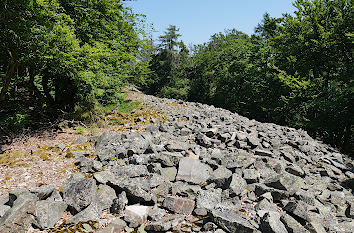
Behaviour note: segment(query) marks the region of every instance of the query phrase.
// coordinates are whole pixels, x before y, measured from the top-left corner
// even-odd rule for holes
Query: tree
[[[262,24],[259,28],[259,32],[266,37],[268,43],[272,50],[274,61],[273,65],[276,69],[279,80],[283,83],[284,88],[288,90],[286,94],[282,96],[284,101],[283,112],[289,113],[285,118],[287,124],[307,129],[312,135],[320,138],[348,152],[354,148],[354,136],[353,107],[354,100],[353,67],[353,44],[354,10],[353,1],[349,0],[297,0],[293,3],[296,8],[294,15],[284,15],[278,22],[266,16]],[[269,25],[274,25],[270,27],[275,30],[268,30]]]
[[[178,38],[182,35],[177,33],[180,30],[174,25],[169,25],[169,26],[167,29],[167,30],[164,35],[160,36],[159,39],[161,42],[160,49],[164,49],[171,52],[175,52],[176,50],[176,46],[178,46]]]
[[[159,93],[163,87],[169,84],[173,78],[173,73],[178,65],[178,58],[179,56],[178,51],[179,45],[183,45],[178,40],[181,34],[176,33],[180,30],[174,25],[169,25],[166,32],[161,36],[159,38],[160,42],[161,42],[157,50],[157,53],[152,57],[150,69],[154,72],[152,74],[149,78],[149,87],[148,91],[155,94]]]
[[[130,9],[124,7],[120,0],[110,0],[106,1],[40,0],[21,1],[5,0],[0,3],[0,56],[0,77],[2,77],[0,101],[4,101],[6,95],[14,97],[20,94],[11,90],[16,90],[20,87],[31,92],[38,101],[39,107],[43,102],[48,106],[54,109],[60,108],[69,111],[79,108],[92,109],[98,104],[108,104],[119,100],[116,92],[127,82],[131,82],[135,79],[143,80],[148,72],[148,60],[142,59],[140,51],[146,46],[144,41],[139,38],[139,34],[136,29],[137,17]]]

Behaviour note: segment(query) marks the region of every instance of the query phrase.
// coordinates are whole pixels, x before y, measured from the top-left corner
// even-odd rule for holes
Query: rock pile
[[[60,191],[51,186],[43,186],[29,190],[17,189],[0,198],[0,232],[24,232],[31,225],[43,230],[51,228],[67,210],[74,216],[67,221],[73,223],[99,221],[102,211],[109,211],[117,216],[109,225],[96,232],[129,232],[134,228],[141,232],[270,232],[278,233],[323,232],[354,232],[353,161],[330,147],[309,137],[304,131],[251,120],[225,110],[197,103],[187,103],[147,96],[146,104],[160,110],[168,116],[166,121],[152,124],[142,133],[119,134],[114,132],[107,132],[94,138],[97,152],[95,159],[87,158],[85,153],[77,153],[78,164],[82,173],[73,174]],[[88,225],[82,232],[94,232]]]

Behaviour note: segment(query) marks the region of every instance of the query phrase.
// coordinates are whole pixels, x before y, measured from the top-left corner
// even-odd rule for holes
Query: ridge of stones
[[[28,190],[17,189],[0,198],[0,232],[27,232],[29,226],[43,230],[51,230],[67,210],[72,216],[67,222],[71,224],[100,222],[102,213],[108,212],[117,216],[106,227],[99,229],[94,225],[82,224],[81,232],[132,232],[134,228],[139,232],[271,232],[277,233],[296,232],[354,232],[354,161],[333,148],[313,139],[304,131],[269,123],[261,123],[241,116],[226,110],[198,103],[185,102],[146,96],[145,105],[156,109],[166,114],[166,121],[149,125],[143,133],[130,132],[126,135],[108,131],[99,136],[88,139],[94,141],[97,153],[94,159],[83,156],[77,156],[77,163],[82,172],[73,174],[59,191],[54,186],[46,185]]]

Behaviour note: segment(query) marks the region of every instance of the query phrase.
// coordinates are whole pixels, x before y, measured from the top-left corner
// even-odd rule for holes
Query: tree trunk
[[[6,74],[4,78],[2,87],[0,95],[0,103],[4,102],[6,100],[6,96],[9,86],[10,86],[10,82],[11,80],[14,75],[16,68],[17,65],[13,57],[9,51],[10,58],[9,63],[7,67]]]
[[[50,104],[53,104],[54,103],[54,99],[53,98],[50,94],[50,89],[49,91],[48,83],[49,81],[48,76],[46,72],[44,72],[44,75],[42,79],[42,84],[44,93],[47,100]]]
[[[29,81],[29,85],[32,97],[36,98],[40,98],[41,96],[41,94],[37,87],[35,86],[34,81],[35,73],[33,68],[29,68],[29,69],[28,73],[30,78]]]

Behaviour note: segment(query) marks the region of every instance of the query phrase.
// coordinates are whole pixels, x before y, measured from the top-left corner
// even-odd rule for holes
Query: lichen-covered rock
[[[32,187],[29,191],[37,196],[39,200],[44,200],[48,198],[48,197],[52,195],[52,194],[56,189],[56,187],[52,185],[44,185],[39,187],[33,188]]]
[[[233,173],[232,178],[230,185],[230,189],[235,195],[239,195],[243,192],[244,192],[247,185],[247,182],[240,176],[236,174],[234,174]]]
[[[34,215],[36,220],[35,225],[42,230],[47,229],[52,227],[59,221],[67,207],[67,205],[65,202],[61,201],[41,200],[43,201],[38,201],[36,204]]]
[[[102,213],[102,207],[97,204],[99,203],[93,202],[86,208],[72,217],[67,221],[70,223],[75,223],[91,221],[98,221]]]
[[[127,225],[125,221],[121,219],[113,219],[106,227],[99,231],[96,232],[99,233],[119,233],[124,232],[125,229]]]
[[[71,211],[75,214],[86,208],[88,206],[94,201],[96,194],[97,187],[96,184],[95,180],[91,178],[75,179],[76,178],[71,177],[68,181],[63,187],[62,191],[63,197],[64,202],[67,203]]]
[[[120,214],[122,213],[125,208],[125,207],[128,203],[128,200],[126,196],[126,193],[123,191],[122,193],[118,195],[118,198],[113,199],[113,202],[111,206],[110,211],[111,213]]]
[[[102,210],[109,210],[113,203],[113,200],[117,197],[114,189],[106,185],[99,185],[96,195],[95,200]]]
[[[252,225],[246,218],[239,214],[235,213],[235,211],[227,207],[221,206],[217,208],[210,211],[209,210],[209,214],[213,222],[228,232],[252,233],[256,233],[257,231],[257,227]]]
[[[260,227],[262,231],[262,232],[273,233],[288,233],[288,232],[286,228],[282,222],[280,220],[280,213],[271,211],[267,213],[262,217],[262,218]]]
[[[17,233],[25,233],[31,225],[35,223],[35,218],[34,218],[36,202],[38,200],[36,196],[32,194],[25,190],[18,190],[11,193],[9,197],[13,196],[17,198],[12,201],[12,208],[6,211],[4,215],[0,219],[0,232]]]
[[[202,163],[198,160],[191,158],[182,158],[179,163],[179,166],[177,175],[176,180],[181,180],[192,183],[197,184],[201,184],[203,183],[209,178],[210,174],[210,167],[205,164]]]
[[[184,214],[188,215],[191,214],[195,206],[195,202],[192,200],[175,196],[169,196],[167,197],[166,197],[163,203],[163,206],[169,210],[175,213]]]

